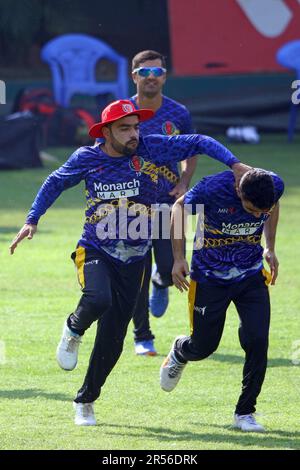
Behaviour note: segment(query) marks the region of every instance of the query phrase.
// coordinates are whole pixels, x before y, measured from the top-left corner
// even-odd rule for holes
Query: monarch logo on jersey
[[[125,198],[133,196],[139,196],[140,181],[134,178],[134,179],[130,181],[110,183],[105,183],[99,182],[101,183],[94,182],[94,189],[96,193],[96,197],[102,200]]]
[[[129,167],[134,171],[139,172],[143,169],[144,165],[144,160],[143,158],[136,155],[137,156],[133,156],[129,162]]]
[[[251,235],[255,233],[264,223],[264,219],[260,221],[256,222],[249,222],[233,224],[231,223],[222,223],[222,233],[228,234],[231,235]]]
[[[174,123],[170,121],[166,121],[162,126],[162,130],[164,135],[175,135],[179,134],[179,130],[176,127]]]
[[[124,104],[123,103],[122,108],[125,113],[129,113],[134,111],[133,106],[129,104]]]

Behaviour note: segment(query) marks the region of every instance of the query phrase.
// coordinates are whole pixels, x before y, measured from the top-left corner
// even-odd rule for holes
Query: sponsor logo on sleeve
[[[235,213],[236,212],[236,208],[234,207],[230,207],[228,208],[220,208],[218,209],[218,213],[225,214],[231,214],[231,215]]]

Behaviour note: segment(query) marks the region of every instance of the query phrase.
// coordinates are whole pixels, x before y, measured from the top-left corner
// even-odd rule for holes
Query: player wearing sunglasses
[[[138,67],[133,70],[132,73],[136,73],[141,77],[146,78],[150,76],[151,74],[155,77],[159,77],[163,76],[166,72],[167,71],[166,68],[162,67]]]
[[[132,60],[132,78],[136,86],[137,94],[130,99],[137,108],[147,108],[153,110],[156,115],[146,122],[140,123],[140,129],[141,135],[146,136],[150,134],[174,135],[179,134],[189,134],[194,132],[191,121],[191,117],[186,107],[162,94],[162,90],[166,80],[166,61],[163,55],[155,51],[147,50],[138,53]],[[136,309],[133,316],[134,328],[135,352],[140,355],[156,355],[149,319],[149,309],[154,316],[159,317],[165,313],[168,305],[168,287],[173,284],[172,279],[173,256],[170,239],[153,239],[153,251],[156,265],[152,274],[152,292],[149,300],[149,295],[152,265],[152,257],[150,252],[147,260],[145,276],[143,287]],[[196,165],[196,157],[181,162],[181,172],[180,176],[174,154],[159,170],[159,187],[158,204],[168,204],[167,209],[172,206],[176,199],[183,195],[187,190]]]

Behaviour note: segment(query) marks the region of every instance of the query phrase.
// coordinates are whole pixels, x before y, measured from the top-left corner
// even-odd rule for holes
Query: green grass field
[[[76,427],[73,423],[72,399],[83,380],[93,342],[95,329],[91,328],[84,337],[78,367],[72,372],[63,372],[55,361],[55,351],[66,315],[74,309],[80,294],[74,269],[70,256],[80,235],[84,216],[84,191],[83,184],[65,192],[41,220],[38,233],[32,241],[25,240],[17,249],[13,257],[8,254],[9,243],[21,226],[37,190],[44,179],[57,165],[48,163],[43,169],[0,173],[0,240],[1,258],[0,281],[0,378],[0,449],[162,449],[166,450],[239,449],[300,449],[299,409],[300,405],[300,368],[292,363],[293,343],[300,340],[299,314],[300,310],[299,290],[300,266],[299,259],[300,189],[299,185],[300,155],[300,139],[287,146],[285,136],[263,136],[262,143],[256,146],[236,144],[229,146],[244,162],[278,172],[286,182],[286,191],[281,203],[281,215],[277,239],[277,252],[280,262],[280,273],[276,287],[271,288],[272,318],[268,369],[263,389],[258,402],[259,421],[267,428],[266,434],[245,434],[230,428],[235,404],[240,392],[243,358],[237,335],[238,318],[234,307],[229,308],[223,339],[217,352],[205,361],[189,364],[176,390],[169,394],[160,390],[158,379],[160,364],[167,353],[175,335],[189,333],[186,296],[172,289],[169,308],[166,315],[160,319],[152,318],[152,329],[156,335],[157,357],[138,357],[134,355],[132,328],[130,324],[122,357],[109,377],[95,408],[98,426],[89,428]],[[203,155],[199,160],[194,182],[202,176],[225,168]],[[70,154],[69,149],[48,149],[62,161]]]

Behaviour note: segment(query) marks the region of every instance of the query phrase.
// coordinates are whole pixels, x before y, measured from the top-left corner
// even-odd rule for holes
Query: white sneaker
[[[240,429],[245,432],[265,432],[265,428],[263,426],[256,422],[256,421],[253,414],[241,415],[235,414],[234,417],[234,422],[233,426],[236,428]]]
[[[79,403],[73,402],[73,406],[75,410],[75,424],[81,426],[92,426],[96,425],[96,419],[94,413],[93,402],[91,403]]]
[[[163,390],[169,392],[175,388],[181,377],[183,370],[187,363],[180,363],[175,357],[175,345],[177,340],[181,338],[186,337],[182,335],[177,337],[174,341],[171,349],[168,355],[163,362],[160,371],[160,385]]]
[[[157,351],[155,349],[153,340],[144,340],[146,341],[141,341],[135,342],[135,352],[137,355],[150,356],[155,356],[157,355]]]
[[[64,325],[62,336],[57,348],[56,355],[57,361],[60,367],[65,370],[72,370],[76,367],[78,356],[78,352],[79,346],[81,342],[81,336],[74,333],[69,329],[66,322]]]

